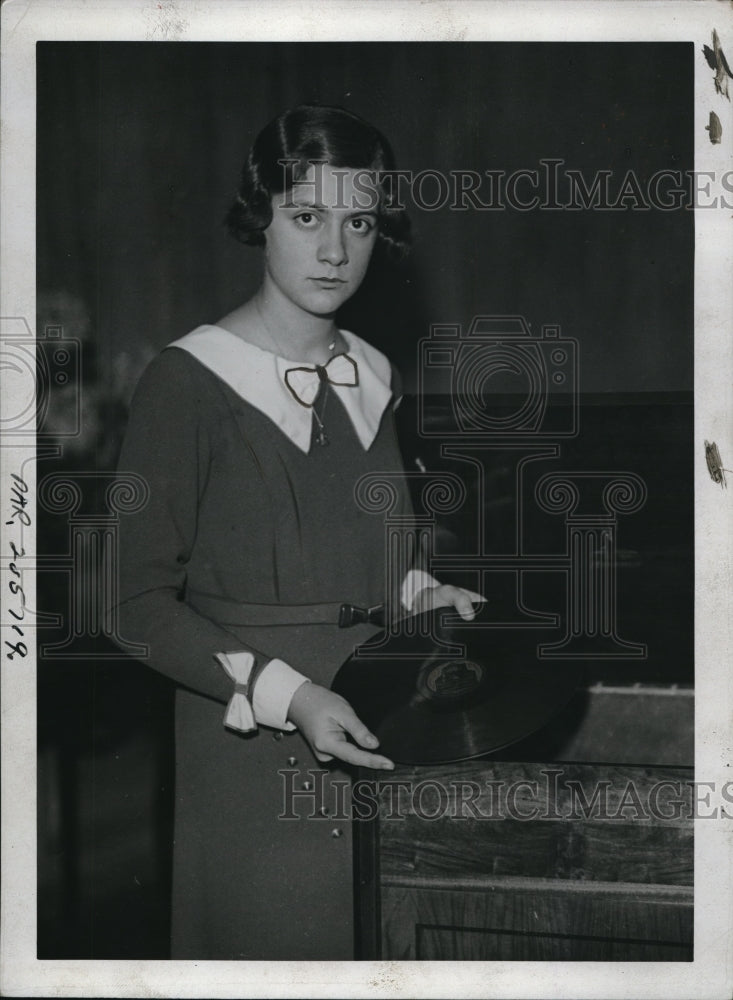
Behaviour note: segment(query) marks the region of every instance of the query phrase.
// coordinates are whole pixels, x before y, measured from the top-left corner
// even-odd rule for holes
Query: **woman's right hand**
[[[377,769],[390,770],[394,768],[393,762],[381,755],[370,752],[378,747],[379,741],[361,721],[345,699],[326,688],[311,682],[305,682],[294,692],[287,716],[297,727],[310,745],[317,759],[324,762],[337,758],[350,764]],[[350,743],[349,736],[355,741]]]

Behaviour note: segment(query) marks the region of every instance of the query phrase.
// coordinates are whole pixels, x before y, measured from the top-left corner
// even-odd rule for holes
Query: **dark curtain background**
[[[231,241],[221,223],[237,184],[241,164],[258,129],[279,111],[304,100],[340,104],[376,123],[393,142],[400,167],[414,171],[538,169],[541,158],[558,158],[590,179],[597,170],[612,170],[614,191],[628,169],[643,182],[656,171],[692,169],[692,47],[679,44],[343,44],[41,43],[38,48],[38,290],[66,292],[79,297],[87,307],[103,373],[112,371],[122,351],[136,357],[158,349],[202,322],[213,322],[254,291],[259,271],[258,252]],[[692,389],[692,213],[687,211],[454,211],[448,206],[436,211],[412,210],[416,249],[404,270],[372,280],[348,310],[349,325],[395,355],[410,382],[416,341],[434,323],[468,323],[476,313],[524,314],[533,324],[560,323],[564,334],[580,340],[581,386],[585,392],[683,391]]]
[[[214,322],[256,290],[260,254],[231,240],[222,221],[238,183],[240,166],[258,130],[284,107],[311,101],[343,105],[375,123],[392,141],[400,168],[415,171],[540,169],[540,159],[558,158],[591,181],[596,171],[611,170],[613,192],[630,169],[643,185],[655,171],[693,169],[693,46],[680,44],[290,43],[40,43],[37,48],[37,268],[39,333],[52,324],[82,342],[81,429],[62,440],[62,455],[39,460],[39,477],[61,471],[100,474],[84,480],[90,510],[104,494],[104,474],[114,468],[128,401],[144,364],[167,343],[203,322]],[[690,682],[692,669],[692,505],[693,213],[689,211],[454,211],[449,206],[433,211],[411,209],[416,247],[405,265],[390,269],[376,264],[341,322],[385,350],[401,368],[409,391],[416,388],[416,345],[435,322],[467,326],[476,314],[523,314],[534,326],[553,322],[579,343],[580,388],[593,402],[582,414],[583,435],[562,448],[566,468],[628,468],[643,475],[650,489],[646,510],[623,525],[625,577],[622,613],[627,635],[650,642],[649,661],[633,665],[634,678]],[[39,957],[165,958],[167,942],[172,740],[169,688],[166,683],[100,638],[82,645],[80,659],[39,660]],[[40,514],[38,548],[43,555],[68,552],[69,518]],[[61,572],[38,574],[43,608],[64,615],[69,581]],[[513,474],[509,468],[496,470],[492,532],[501,537]],[[48,427],[58,430],[74,424],[71,394],[52,394]]]

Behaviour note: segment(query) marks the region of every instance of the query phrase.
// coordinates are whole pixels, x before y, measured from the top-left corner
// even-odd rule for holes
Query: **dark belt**
[[[338,625],[339,629],[361,624],[370,624],[385,627],[385,604],[365,608],[346,603],[331,602],[312,604],[298,604],[294,605],[247,603],[189,590],[187,600],[196,610],[225,626],[256,627],[273,627],[299,625]]]

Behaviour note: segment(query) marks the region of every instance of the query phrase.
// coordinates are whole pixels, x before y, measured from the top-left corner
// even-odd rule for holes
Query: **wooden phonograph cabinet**
[[[378,786],[379,816],[356,824],[359,946],[362,958],[450,960],[691,961],[693,957],[692,700],[689,688],[598,686],[582,693],[586,703],[584,724],[553,761],[492,759],[428,766],[400,767]],[[612,744],[633,718],[640,737],[633,747]],[[645,763],[629,761],[630,749]]]

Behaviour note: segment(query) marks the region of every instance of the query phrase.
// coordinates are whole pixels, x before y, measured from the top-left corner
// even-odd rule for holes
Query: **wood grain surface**
[[[635,768],[631,766],[467,763],[430,768],[399,769],[390,788],[383,784],[380,824],[382,880],[398,874],[428,875],[432,874],[512,876],[675,885],[692,885],[692,770],[683,768]]]
[[[566,763],[558,764],[485,761],[397,770],[381,787],[379,833],[382,957],[395,959],[685,961],[693,958],[693,837],[691,768]]]
[[[692,961],[692,900],[690,889],[659,893],[649,888],[640,893],[632,889],[621,891],[614,885],[608,892],[602,883],[586,886],[549,884],[528,878],[523,885],[519,880],[461,889],[409,888],[388,885],[382,889],[383,935],[383,959],[622,961]]]

